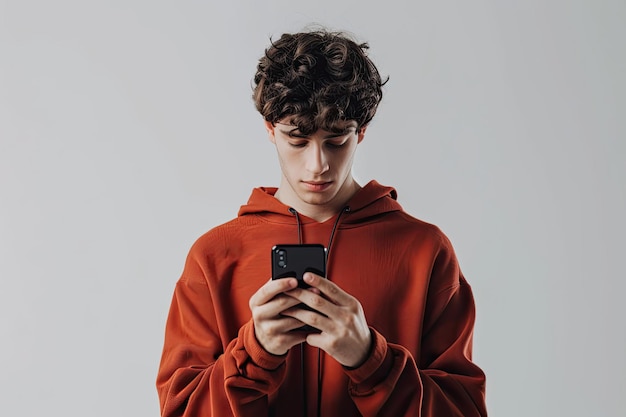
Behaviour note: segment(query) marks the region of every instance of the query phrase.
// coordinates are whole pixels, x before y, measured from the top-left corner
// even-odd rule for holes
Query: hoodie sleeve
[[[285,375],[285,357],[270,355],[258,344],[251,321],[243,325],[234,339],[222,341],[205,272],[192,260],[188,260],[184,273],[175,288],[166,325],[164,346],[156,383],[162,416],[234,416],[238,417],[268,415],[268,397],[280,386]]]
[[[478,417],[487,415],[485,400],[485,375],[472,361],[472,343],[475,309],[471,288],[463,278],[450,243],[444,237],[442,247],[433,264],[424,319],[420,353],[418,357],[403,346],[387,342],[384,336],[372,329],[374,340],[373,354],[361,367],[347,371],[350,381],[350,394],[363,416],[383,415],[433,417],[443,416],[452,417]]]

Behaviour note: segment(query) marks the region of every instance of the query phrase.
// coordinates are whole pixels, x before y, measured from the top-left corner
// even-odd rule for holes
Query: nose
[[[305,167],[308,171],[315,175],[320,175],[328,171],[329,167],[328,158],[322,146],[314,142],[309,148],[306,156]]]

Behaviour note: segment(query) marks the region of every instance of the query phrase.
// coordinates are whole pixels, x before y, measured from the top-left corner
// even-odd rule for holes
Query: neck
[[[313,202],[308,202],[297,196],[297,195],[287,183],[281,181],[281,185],[274,196],[285,205],[292,207],[300,213],[318,222],[324,222],[338,214],[352,197],[361,187],[352,177],[330,201],[317,204]]]

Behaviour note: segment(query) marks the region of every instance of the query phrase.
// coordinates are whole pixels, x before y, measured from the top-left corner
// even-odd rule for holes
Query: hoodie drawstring
[[[301,368],[303,411],[302,416],[307,416],[308,412],[308,408],[306,384],[304,361],[304,343],[300,343]],[[332,244],[341,218],[344,213],[348,213],[351,210],[349,206],[345,206],[338,214],[331,231],[326,252],[326,270],[328,273],[328,268]],[[318,347],[317,352],[317,405],[316,410],[317,417],[321,417],[321,412],[322,392],[321,387],[322,383],[321,360],[321,351]],[[291,207],[287,210],[295,216],[298,230],[298,245],[303,243],[302,229],[303,227],[297,210]]]
[[[335,233],[338,227],[341,216],[345,213],[347,213],[351,210],[349,206],[345,206],[339,213],[335,221],[330,235],[329,242],[327,248],[327,260],[326,258],[327,264],[327,271],[328,269],[328,262],[330,257],[331,249],[332,244],[334,240]]]
[[[333,225],[329,239],[327,247],[327,258],[328,258],[337,228],[338,228],[339,222],[343,214],[351,211],[350,206],[345,206],[339,213]],[[295,216],[297,224],[298,236],[298,244],[303,244],[302,229],[303,227],[299,216],[299,212],[294,208],[290,207],[288,211]]]
[[[302,236],[302,225],[299,216],[299,214],[296,209],[295,209],[291,207],[287,210],[295,216],[297,224],[298,234],[298,244],[302,244],[303,243]]]

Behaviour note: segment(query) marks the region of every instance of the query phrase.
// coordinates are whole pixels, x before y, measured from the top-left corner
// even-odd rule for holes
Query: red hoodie
[[[425,417],[486,416],[484,373],[471,361],[473,327],[475,315],[472,293],[460,270],[451,243],[438,228],[407,215],[396,200],[396,191],[372,181],[353,196],[342,213],[322,223],[294,213],[274,197],[275,188],[254,188],[247,205],[242,206],[236,219],[217,227],[200,237],[191,248],[181,277],[176,285],[166,326],[164,348],[157,379],[157,387],[163,416],[332,416],[420,416]],[[271,277],[270,250],[275,244],[298,243],[299,239],[304,243],[321,243],[330,247],[326,277],[360,301],[373,336],[372,354],[356,369],[345,368],[324,352],[305,344],[293,347],[285,356],[275,356],[265,351],[256,340],[248,304],[250,297]]]

